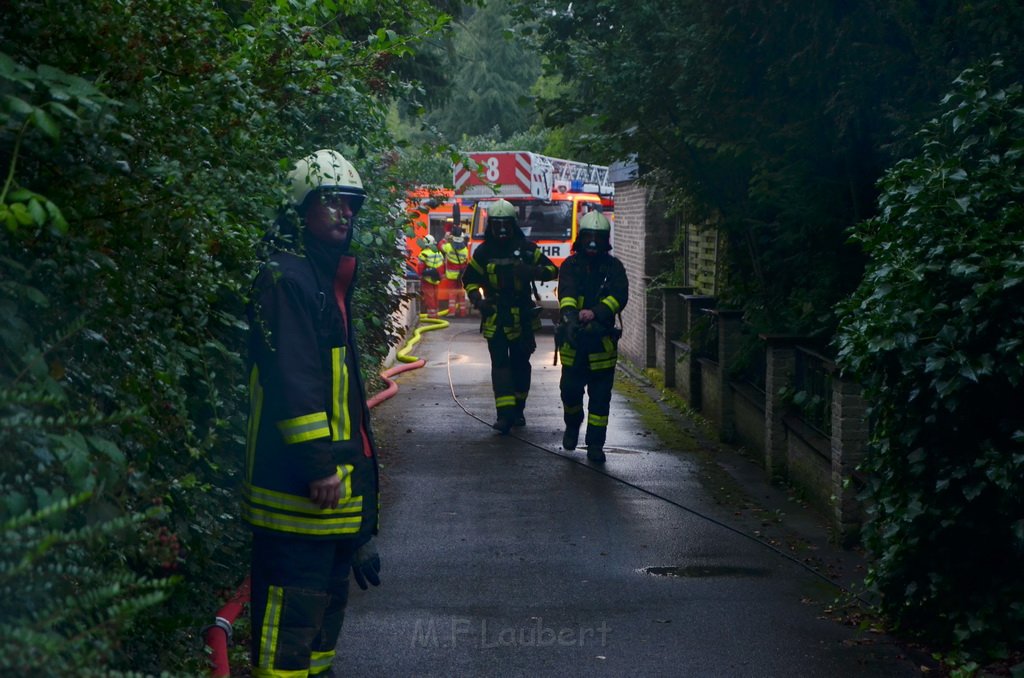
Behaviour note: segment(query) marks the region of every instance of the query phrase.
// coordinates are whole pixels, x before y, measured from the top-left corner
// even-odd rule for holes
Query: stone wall
[[[649,363],[647,340],[648,314],[646,299],[646,285],[647,267],[646,256],[647,244],[644,235],[647,223],[646,214],[647,200],[646,189],[634,181],[616,184],[614,234],[614,246],[613,253],[625,266],[630,288],[629,301],[622,314],[623,333],[619,346],[620,353],[633,364],[644,367]]]
[[[649,304],[648,286],[650,279],[671,268],[672,263],[669,249],[675,234],[675,224],[664,217],[665,209],[653,191],[635,179],[615,183],[615,220],[613,228],[614,255],[625,265],[630,287],[629,303],[622,314],[623,336],[619,345],[619,352],[633,364],[644,367],[652,366],[656,362],[652,353],[655,344],[648,335],[647,327],[658,317],[659,309]]]
[[[857,498],[856,465],[860,462],[867,437],[865,408],[857,387],[834,377],[830,438],[797,421],[786,421],[792,414],[779,392],[784,386],[792,386],[798,337],[760,336],[765,354],[764,391],[731,380],[742,339],[742,316],[736,311],[717,309],[714,295],[721,282],[721,245],[718,231],[708,224],[684,227],[666,218],[664,207],[638,177],[635,163],[612,175],[615,190],[614,254],[624,263],[630,286],[630,300],[622,315],[623,333],[619,348],[622,358],[637,367],[656,369],[666,387],[674,389],[717,428],[720,440],[741,445],[763,458],[767,477],[794,485],[831,519],[838,539],[845,545],[855,542],[863,512]],[[651,285],[652,280],[666,272],[679,273],[681,268],[687,288],[669,288]],[[698,323],[713,323],[715,342],[709,347],[700,337]],[[686,252],[673,252],[677,242],[683,242]]]

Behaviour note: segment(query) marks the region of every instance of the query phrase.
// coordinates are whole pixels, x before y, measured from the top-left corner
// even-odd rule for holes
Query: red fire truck
[[[486,229],[488,206],[502,197],[517,207],[519,224],[527,238],[539,245],[544,253],[558,266],[567,258],[576,235],[579,218],[589,210],[601,210],[612,220],[614,205],[614,189],[608,178],[608,167],[561,159],[524,151],[503,151],[499,152],[464,152],[469,162],[456,164],[453,171],[454,199],[460,201],[460,211],[472,213],[471,248],[481,243]],[[537,283],[541,306],[546,317],[556,317],[558,311],[557,282]]]

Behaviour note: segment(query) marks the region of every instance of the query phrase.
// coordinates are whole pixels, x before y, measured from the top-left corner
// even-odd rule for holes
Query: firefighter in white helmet
[[[421,281],[421,301],[424,311],[429,318],[438,318],[438,293],[444,274],[444,256],[438,249],[434,236],[427,234],[421,240],[422,248],[417,260],[417,266]]]
[[[466,317],[468,313],[468,307],[461,279],[469,260],[469,248],[462,226],[450,219],[452,223],[448,232],[440,245],[440,250],[445,258],[445,279],[450,286],[448,290],[448,301],[449,317]]]
[[[491,376],[497,414],[493,428],[506,435],[513,426],[525,426],[524,410],[531,383],[530,357],[536,348],[535,332],[540,326],[539,314],[535,312],[531,291],[533,281],[553,280],[557,274],[557,268],[535,243],[528,241],[518,225],[516,208],[506,200],[500,199],[488,206],[485,239],[473,253],[463,277],[463,282],[471,302],[481,315],[481,332],[487,340],[491,363]]]
[[[601,212],[593,211],[581,217],[572,252],[559,269],[558,290],[561,321],[556,331],[556,340],[563,368],[560,383],[565,428],[562,444],[566,450],[575,450],[584,416],[584,391],[588,394],[586,441],[588,459],[599,464],[605,461],[604,449],[617,356],[617,345],[621,332],[614,321],[628,301],[628,282],[623,264],[610,254],[611,223]]]
[[[255,279],[248,311],[250,324],[250,418],[241,514],[253,530],[251,574],[252,676],[326,675],[331,668],[347,602],[349,569],[362,589],[379,583],[379,559],[371,542],[378,529],[378,472],[375,446],[353,332],[351,302],[357,261],[349,252],[356,216],[366,196],[357,170],[337,151],[323,149],[299,160],[289,175],[291,204],[278,220],[278,245]]]

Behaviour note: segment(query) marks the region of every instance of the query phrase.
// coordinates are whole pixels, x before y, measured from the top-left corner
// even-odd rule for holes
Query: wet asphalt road
[[[494,416],[486,346],[473,319],[459,319],[445,329],[426,333],[411,353],[426,360],[426,367],[397,376],[399,393],[372,410],[384,466],[380,550],[383,563],[381,588],[353,593],[335,667],[338,676],[808,676],[917,676],[917,664],[896,643],[827,618],[823,611],[837,591],[790,560],[627,482],[716,520],[727,522],[731,516],[702,485],[697,460],[688,453],[664,449],[617,391],[613,399],[604,467],[587,463],[584,450],[562,451],[558,369],[552,366],[551,332],[540,335],[533,361],[533,386],[526,410],[527,426],[503,437],[488,427]]]

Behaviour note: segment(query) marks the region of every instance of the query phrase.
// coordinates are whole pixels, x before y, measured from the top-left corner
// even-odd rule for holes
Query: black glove
[[[372,538],[357,550],[353,556],[352,567],[353,576],[360,589],[367,590],[367,581],[375,587],[380,585],[379,571],[381,567],[380,558]]]
[[[562,323],[565,341],[570,347],[576,348],[576,344],[580,328],[579,319],[579,314],[577,310],[572,308],[568,308],[562,311]]]
[[[566,343],[573,348],[577,348],[578,339],[580,330],[579,322],[574,320],[566,323]]]
[[[483,318],[487,318],[494,314],[496,310],[494,303],[487,299],[481,299],[476,306],[477,309]]]

